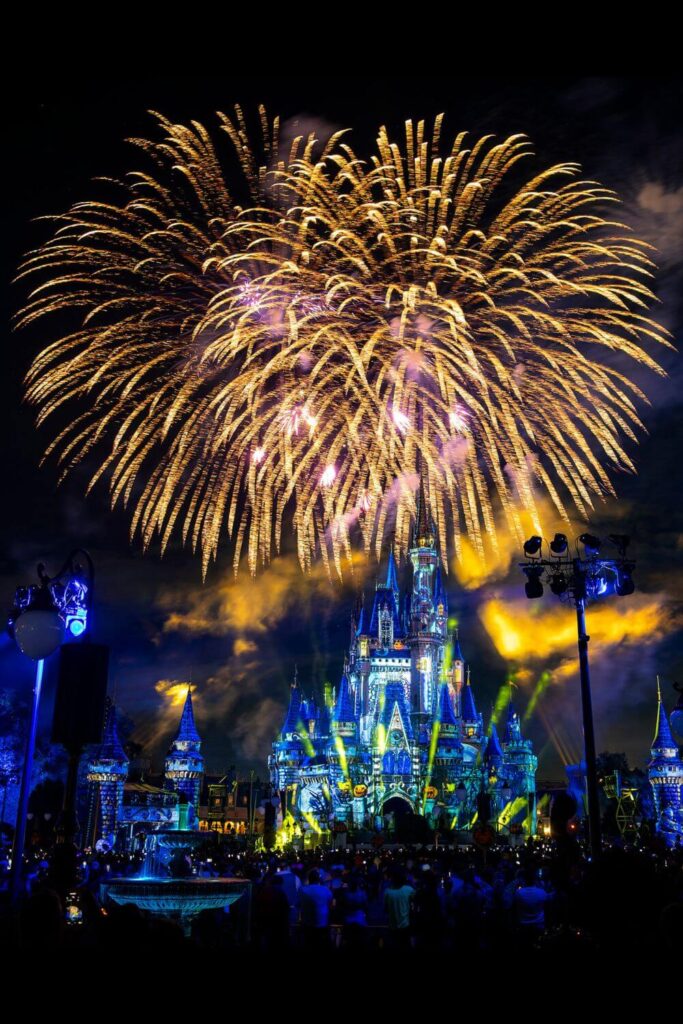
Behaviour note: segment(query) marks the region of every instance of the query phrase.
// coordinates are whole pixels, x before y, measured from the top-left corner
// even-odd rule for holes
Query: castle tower
[[[672,846],[678,836],[683,842],[683,763],[672,735],[666,711],[662,701],[659,679],[657,679],[658,707],[656,730],[651,749],[651,759],[648,766],[648,776],[653,792],[657,818],[656,824],[657,830]]]
[[[129,760],[120,742],[117,731],[115,706],[108,699],[102,741],[89,765],[87,779],[97,790],[99,805],[98,824],[95,829],[94,839],[102,838],[114,846],[120,808],[122,804],[124,785],[128,774]]]
[[[437,621],[435,602],[435,584],[439,557],[436,545],[436,533],[426,500],[423,478],[421,476],[417,502],[415,527],[413,533],[413,545],[409,553],[413,569],[413,582],[410,606],[409,643],[411,658],[411,712],[415,720],[416,733],[420,733],[428,717],[436,711],[444,635]]]
[[[436,753],[436,763],[439,764],[444,756],[461,755],[462,746],[460,740],[460,730],[459,723],[454,711],[451,695],[448,685],[444,682],[439,687],[438,707],[433,726],[437,736],[435,747]]]
[[[504,757],[497,730],[495,723],[491,723],[490,729],[490,733],[488,737],[484,754],[484,762],[490,773],[494,774],[499,777]]]
[[[468,665],[465,685],[461,692],[461,705],[460,709],[462,724],[462,737],[465,742],[477,744],[482,740],[482,716],[477,711],[471,681],[470,670]]]
[[[188,804],[193,807],[195,818],[198,811],[201,782],[204,771],[204,760],[201,754],[201,741],[195,725],[191,691],[189,684],[177,734],[172,742],[165,760],[165,778],[168,786],[186,798]]]
[[[304,740],[310,744],[309,735],[314,732],[316,712],[313,702],[304,702],[296,673],[290,688],[290,697],[284,723],[273,746],[273,752],[268,759],[271,777],[278,790],[287,794],[288,801],[292,788],[297,783],[299,770],[304,758]]]
[[[346,673],[343,673],[342,678],[331,717],[331,728],[333,736],[342,738],[348,741],[352,741],[356,739],[358,731],[358,725],[354,706]]]
[[[330,793],[333,812],[337,820],[344,820],[350,823],[353,815],[353,777],[356,772],[355,762],[358,749],[359,725],[354,701],[346,671],[342,675],[339,688],[330,716],[330,735],[327,745],[327,762],[329,766]]]
[[[522,737],[520,718],[512,702],[512,686],[511,686],[503,745],[503,759],[500,770],[503,778],[512,791],[511,803],[506,814],[507,820],[504,824],[521,824],[526,835],[534,834],[536,829],[536,773],[538,762],[530,741]]]

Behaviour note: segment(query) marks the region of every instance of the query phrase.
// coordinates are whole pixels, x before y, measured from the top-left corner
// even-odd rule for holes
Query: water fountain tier
[[[146,869],[142,877],[135,878],[125,877],[112,879],[102,884],[102,898],[120,905],[132,904],[155,915],[170,917],[179,920],[185,931],[189,931],[191,920],[202,911],[224,909],[242,896],[249,889],[249,882],[243,879],[226,877],[202,878],[193,875],[189,854],[207,842],[207,834],[196,831],[182,829],[154,832],[147,838],[152,848],[145,861]],[[167,866],[162,863],[161,851],[172,854]]]

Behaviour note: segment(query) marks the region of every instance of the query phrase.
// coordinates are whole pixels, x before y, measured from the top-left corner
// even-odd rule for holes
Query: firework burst
[[[635,469],[623,445],[642,429],[637,404],[646,398],[623,368],[630,359],[661,373],[647,345],[668,343],[665,330],[648,317],[650,248],[602,212],[617,196],[594,182],[581,181],[574,163],[545,168],[511,192],[507,177],[531,152],[525,136],[513,136],[497,144],[489,136],[468,147],[464,133],[444,148],[439,117],[428,136],[423,123],[407,122],[405,143],[397,145],[382,128],[370,161],[360,160],[339,132],[321,147],[310,134],[280,153],[278,123],[262,113],[258,156],[249,146],[241,110],[234,117],[219,116],[240,166],[235,199],[216,147],[202,125],[176,126],[161,118],[162,142],[138,140],[156,171],[130,175],[116,201],[79,203],[61,217],[53,238],[26,258],[21,274],[41,278],[20,317],[30,324],[56,311],[77,313],[78,327],[43,350],[27,374],[27,395],[41,422],[75,414],[49,445],[67,473],[87,456],[100,455],[92,483],[107,477],[113,503],[122,501],[132,509],[132,533],[166,547],[176,527],[202,556],[205,571],[226,532],[233,537],[235,568],[245,547],[252,572],[279,549],[286,524],[295,528],[300,563],[307,570],[317,552],[340,573],[357,537],[365,550],[379,550],[389,530],[399,551],[408,548],[416,482],[422,474],[444,554],[460,550],[464,534],[481,554],[486,534],[495,549],[498,515],[519,536],[524,513],[538,520],[538,495],[549,496],[561,517],[573,505],[586,517],[595,499],[614,493],[609,472]]]

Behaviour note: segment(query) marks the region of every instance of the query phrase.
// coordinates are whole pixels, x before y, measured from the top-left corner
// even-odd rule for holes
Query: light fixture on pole
[[[10,891],[14,901],[20,896],[28,810],[45,660],[60,647],[65,637],[69,615],[74,616],[84,623],[81,635],[87,627],[88,613],[91,607],[94,572],[92,562],[87,552],[76,550],[70,555],[59,572],[53,577],[48,576],[42,563],[37,566],[38,585],[18,588],[15,595],[15,605],[8,618],[8,632],[24,655],[37,663],[26,742],[12,852]],[[79,553],[85,557],[88,569],[87,577],[75,559]],[[79,594],[82,600],[78,603]]]
[[[601,557],[602,544],[600,538],[588,533],[581,534],[573,556],[569,549],[569,544],[564,534],[557,533],[548,545],[551,558],[543,559],[542,540],[536,535],[524,544],[525,561],[519,564],[526,576],[525,593],[530,600],[543,596],[543,583],[547,582],[552,593],[575,608],[577,621],[584,743],[586,770],[586,788],[590,844],[593,858],[598,858],[601,851],[601,837],[596,758],[588,652],[589,637],[586,632],[585,610],[587,602],[612,593],[621,596],[627,596],[634,592],[633,572],[636,564],[626,556],[630,540],[628,536],[612,534],[609,539],[617,550],[617,558]],[[578,543],[583,546],[583,554],[579,550]]]

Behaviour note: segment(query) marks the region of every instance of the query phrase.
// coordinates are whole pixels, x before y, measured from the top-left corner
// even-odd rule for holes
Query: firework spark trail
[[[132,507],[132,530],[147,546],[158,536],[163,552],[176,528],[202,557],[204,573],[226,531],[234,538],[235,569],[245,548],[252,573],[280,549],[284,527],[293,522],[301,566],[308,571],[317,552],[340,574],[358,535],[365,550],[379,552],[389,530],[400,553],[408,547],[416,494],[395,481],[424,479],[444,555],[461,552],[465,538],[483,558],[485,536],[495,551],[497,513],[520,538],[523,515],[538,520],[538,496],[548,496],[561,517],[572,504],[586,517],[595,500],[614,493],[608,470],[635,471],[622,443],[642,429],[636,403],[646,398],[627,375],[599,358],[605,348],[662,373],[646,346],[668,343],[665,330],[647,316],[651,247],[596,211],[618,198],[608,188],[578,179],[574,163],[545,168],[510,195],[506,178],[531,151],[521,134],[495,144],[490,135],[467,147],[464,132],[444,148],[439,116],[428,139],[424,123],[407,122],[405,143],[397,145],[382,127],[374,156],[363,162],[338,133],[320,148],[311,133],[280,153],[278,122],[261,111],[261,140],[252,151],[241,110],[232,118],[218,115],[241,167],[236,186],[249,201],[235,199],[215,144],[201,125],[181,126],[160,118],[163,141],[136,140],[155,166],[155,173],[134,173],[124,182],[120,201],[79,203],[58,219],[54,237],[26,258],[20,276],[41,277],[19,318],[25,326],[61,310],[76,312],[81,324],[39,354],[27,376],[27,399],[38,408],[38,423],[76,413],[48,447],[67,472],[92,453],[102,457],[92,481],[108,478],[112,500]]]

